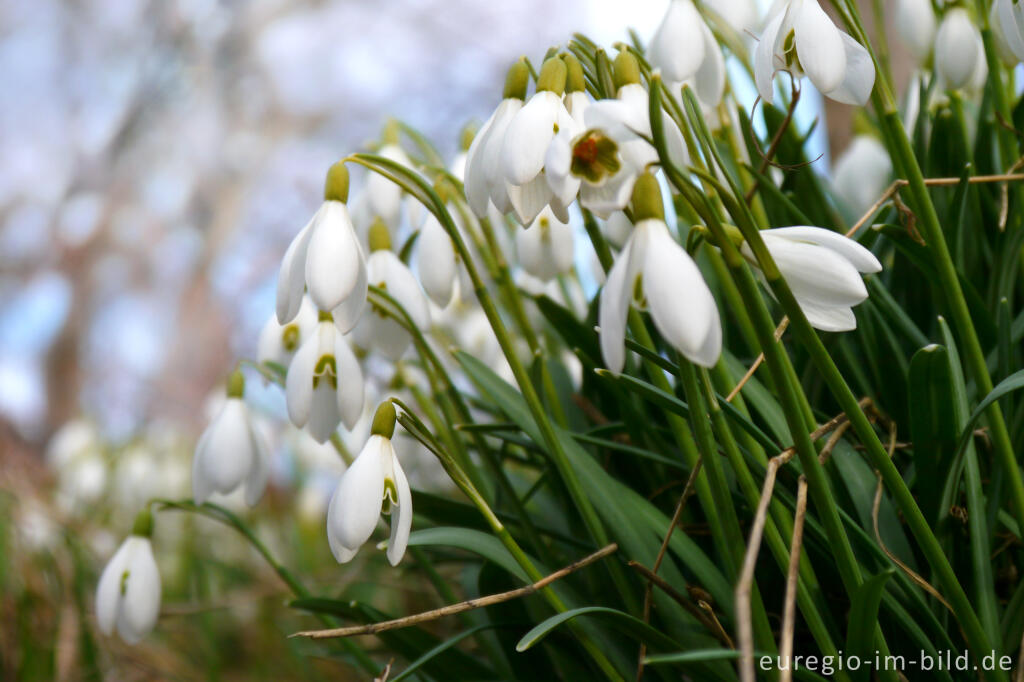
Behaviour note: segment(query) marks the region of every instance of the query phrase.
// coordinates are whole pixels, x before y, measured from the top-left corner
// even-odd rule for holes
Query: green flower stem
[[[689,406],[692,428],[702,460],[711,498],[711,505],[716,504],[721,511],[722,532],[726,543],[723,556],[729,569],[727,574],[733,582],[739,576],[745,553],[745,541],[726,480],[698,381],[694,365],[677,355],[678,373]],[[775,652],[777,648],[758,587],[755,583],[751,590],[752,616],[756,642],[759,650]]]
[[[737,444],[730,426],[721,407],[708,370],[701,370],[701,388],[704,400],[709,409],[712,425],[720,443],[736,475],[737,482],[748,504],[752,509],[758,506],[761,492]],[[824,655],[839,655],[819,608],[823,597],[820,586],[811,564],[806,556],[801,556],[798,569],[797,603],[812,635]],[[764,538],[783,575],[788,572],[789,548],[782,534],[792,535],[794,522],[780,501],[773,498],[769,508],[770,514],[765,523]],[[849,679],[847,671],[837,671],[837,679]]]
[[[256,535],[249,526],[230,510],[209,502],[199,506],[190,500],[151,499],[146,506],[157,505],[162,509],[182,511],[197,514],[231,527],[241,534],[265,560],[294,595],[300,599],[310,599],[311,595],[284,565],[278,562],[268,548]],[[354,657],[366,673],[377,676],[381,669],[364,650],[348,639],[343,639],[340,644]],[[318,619],[329,627],[337,627],[338,621],[332,617],[324,614],[317,614]]]
[[[988,69],[987,78],[995,111],[1004,122],[1011,124],[1013,120],[1011,109],[1002,76],[1004,70],[999,57],[991,24],[986,0],[976,0],[976,8],[981,24],[981,33]],[[1017,160],[1019,146],[1012,131],[997,122],[996,129],[1000,146],[1002,167],[1005,170]],[[1019,197],[1020,192],[1016,191]]]

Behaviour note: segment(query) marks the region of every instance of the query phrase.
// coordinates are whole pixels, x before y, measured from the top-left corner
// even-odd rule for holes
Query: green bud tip
[[[245,381],[242,372],[236,368],[229,376],[227,380],[226,389],[227,396],[230,398],[241,398],[244,394]]]
[[[639,65],[637,58],[629,50],[621,50],[615,58],[613,65],[613,81],[617,90],[629,84],[639,84],[641,81]]]
[[[549,91],[559,95],[564,94],[567,77],[567,68],[565,62],[556,57],[545,61],[541,68],[537,82],[537,91]]]
[[[380,217],[377,217],[370,226],[368,233],[369,248],[371,253],[380,250],[391,250],[392,245],[387,225]]]
[[[507,73],[503,94],[504,99],[512,98],[521,100],[525,99],[530,76],[529,69],[524,58],[519,58],[509,69]]]
[[[147,505],[137,514],[133,524],[132,535],[148,538],[152,536],[154,522],[152,513]]]
[[[391,401],[388,400],[381,403],[376,410],[372,423],[371,430],[371,435],[379,435],[389,439],[393,438],[397,417],[395,408]]]
[[[660,187],[653,174],[645,171],[637,180],[634,186],[632,197],[633,210],[635,223],[648,219],[664,220],[664,209]]]
[[[723,224],[723,229],[727,237],[736,247],[740,247],[745,240],[739,228],[730,224]]]
[[[349,174],[344,163],[339,161],[331,166],[327,173],[324,190],[324,197],[325,201],[338,201],[343,203],[347,202],[349,190]]]
[[[318,321],[323,322],[333,322],[333,316],[331,312],[327,311],[318,311]]]
[[[383,145],[398,145],[400,141],[400,125],[398,120],[392,118],[388,120],[384,127],[381,140]]]
[[[478,131],[477,126],[468,123],[462,130],[460,134],[460,139],[459,146],[461,151],[466,152],[468,151]]]
[[[586,91],[586,86],[582,66],[577,58],[572,53],[564,53],[559,56],[565,64],[567,69],[566,90],[568,92]]]

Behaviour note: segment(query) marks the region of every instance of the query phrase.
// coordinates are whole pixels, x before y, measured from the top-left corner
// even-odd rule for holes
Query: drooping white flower
[[[158,618],[161,599],[161,580],[150,542],[152,522],[148,510],[139,515],[132,535],[127,538],[107,564],[102,573],[97,588],[95,609],[99,628],[105,635],[111,635],[116,630],[122,639],[129,644],[135,644],[151,632]]]
[[[741,33],[756,30],[758,21],[758,13],[756,0],[704,0],[704,5],[720,16],[737,32]]]
[[[833,186],[841,202],[858,218],[866,212],[879,198],[889,184],[893,168],[889,153],[877,138],[869,135],[858,135],[837,160],[833,172]]]
[[[717,105],[723,95],[725,80],[725,63],[719,46],[709,28],[691,0],[670,0],[669,7],[651,41],[648,52],[652,66],[659,68],[665,80],[673,83],[692,82],[700,99],[712,106]]]
[[[338,330],[330,313],[321,312],[318,327],[302,344],[289,365],[285,383],[286,402],[289,416],[293,424],[300,428],[306,427],[315,440],[322,443],[327,441],[341,422],[351,429],[358,420],[362,410],[364,395],[363,375],[359,363],[345,338]]]
[[[292,321],[299,313],[305,287],[318,310],[333,311],[335,322],[343,333],[352,328],[358,320],[366,301],[366,270],[365,259],[345,203],[348,193],[348,173],[343,163],[338,162],[329,169],[325,186],[325,200],[310,222],[293,239],[283,258],[278,280],[276,313],[279,323],[283,325]]]
[[[275,314],[271,314],[260,332],[257,348],[257,361],[262,364],[267,362],[271,362],[286,368],[295,352],[316,326],[318,319],[317,311],[307,296],[303,298],[298,314],[293,320],[284,325],[280,324]]]
[[[990,12],[990,22],[1003,56],[1013,56],[1012,63],[1024,61],[1024,6],[1014,0],[994,0]]]
[[[604,219],[627,205],[637,177],[649,165],[657,161],[657,151],[647,140],[652,134],[649,117],[649,94],[640,83],[639,65],[632,54],[624,50],[615,59],[613,70],[615,83],[618,87],[616,99],[592,102],[584,113],[586,130],[574,136],[572,131],[560,131],[553,139],[546,154],[545,167],[548,184],[556,196],[574,195],[578,190],[581,205]],[[681,133],[669,116],[663,112],[663,123],[669,155],[679,167],[685,167],[687,159]]]
[[[529,225],[545,206],[550,205],[563,221],[568,221],[566,207],[559,202],[552,202],[553,194],[544,174],[545,156],[553,138],[563,129],[574,133],[576,126],[562,100],[568,71],[564,61],[556,56],[545,61],[538,78],[536,92],[512,119],[505,133],[502,144],[501,157],[508,195],[516,216],[523,225]]]
[[[822,94],[841,103],[864,106],[869,98],[874,85],[875,75],[874,65],[867,50],[835,25],[815,0],[789,0],[777,8],[764,30],[754,54],[755,80],[759,94],[768,105],[774,101],[774,75],[777,70],[789,70],[796,77],[804,73]]]
[[[615,374],[621,372],[625,362],[624,337],[629,308],[632,303],[641,303],[645,300],[654,324],[664,339],[691,361],[701,366],[713,367],[721,354],[722,333],[718,310],[713,297],[698,267],[682,247],[672,238],[664,221],[660,191],[654,176],[644,173],[637,182],[633,202],[637,222],[629,239],[610,270],[600,297],[599,308],[600,343],[605,364]]]
[[[529,75],[529,70],[524,60],[519,60],[510,68],[506,78],[503,100],[478,132],[468,150],[465,168],[465,191],[468,203],[475,214],[481,218],[486,217],[489,203],[493,205],[503,214],[513,210],[508,195],[501,159],[503,142],[507,128],[514,117],[523,107]]]
[[[370,255],[367,266],[370,284],[381,288],[403,308],[418,329],[425,330],[430,327],[430,313],[428,300],[412,272],[390,249],[391,244],[386,225],[382,222],[377,222],[370,229]],[[411,343],[412,336],[400,323],[382,311],[372,308],[352,333],[356,344],[367,351],[378,350],[385,356],[393,361],[399,360]]]
[[[868,294],[860,273],[876,273],[883,267],[870,251],[851,239],[827,229],[815,227],[796,226],[762,230],[760,234],[779,270],[811,325],[820,330],[835,332],[856,329],[856,321],[852,308],[865,300]],[[746,258],[756,264],[754,254],[745,242],[740,249]]]
[[[901,36],[914,56],[919,61],[926,61],[933,48],[937,23],[931,0],[899,0],[896,18],[896,24]]]
[[[370,173],[367,177],[365,186],[363,190],[363,198],[366,203],[365,207],[370,216],[381,217],[390,227],[394,228],[398,226],[401,214],[402,198],[402,188],[397,184],[379,173]],[[403,149],[397,143],[397,130],[390,129],[385,132],[386,143],[378,150],[377,154],[387,159],[409,168],[413,168],[413,163]]]
[[[391,565],[397,565],[405,553],[410,533],[413,513],[410,487],[392,444],[396,417],[394,408],[389,400],[379,406],[374,417],[371,436],[353,463],[342,476],[330,500],[327,515],[327,532],[329,544],[333,554],[340,564],[352,559],[359,549],[372,535],[382,511],[390,516],[391,529],[386,554]]]
[[[950,89],[959,89],[969,85],[975,78],[978,68],[978,59],[984,60],[983,42],[979,31],[964,8],[956,7],[946,11],[935,38],[935,68]]]
[[[244,483],[246,504],[254,506],[262,496],[266,487],[269,469],[269,446],[258,429],[254,427],[248,407],[243,399],[244,389],[244,379],[240,371],[235,370],[229,378],[227,388],[227,397],[220,411],[207,427],[199,439],[194,452],[192,473],[193,493],[196,504],[201,504],[208,500],[213,493],[229,494]]]
[[[421,229],[417,242],[416,264],[420,282],[427,294],[439,307],[444,308],[452,301],[457,274],[457,262],[455,250],[450,236],[434,215],[430,213]]]
[[[516,248],[521,266],[530,274],[546,282],[561,274],[568,272],[572,267],[574,258],[573,245],[573,231],[569,224],[558,220],[549,208],[545,208],[528,228],[516,232]]]

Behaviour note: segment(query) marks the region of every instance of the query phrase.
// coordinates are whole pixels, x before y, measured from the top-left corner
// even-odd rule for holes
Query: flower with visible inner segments
[[[145,508],[136,518],[132,534],[122,544],[103,570],[98,583],[96,597],[96,616],[100,631],[109,636],[116,630],[123,640],[131,645],[137,643],[153,629],[158,618],[161,599],[161,580],[150,542],[152,531],[152,514]]]

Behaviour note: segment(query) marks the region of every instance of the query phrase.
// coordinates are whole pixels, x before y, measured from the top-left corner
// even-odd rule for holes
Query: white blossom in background
[[[1006,61],[1012,64],[1024,60],[1024,6],[1014,0],[994,0],[990,12],[990,24],[997,39],[1001,54]]]
[[[450,236],[434,215],[430,213],[424,222],[417,240],[416,267],[423,289],[435,304],[442,308],[446,307],[452,300],[454,294],[457,275],[457,259],[454,246]]]
[[[396,418],[395,409],[389,400],[379,406],[373,420],[370,438],[353,463],[342,476],[329,503],[327,515],[327,532],[330,549],[339,563],[344,563],[352,559],[358,550],[371,536],[382,512],[390,515],[391,530],[386,553],[389,563],[394,566],[400,562],[406,550],[412,523],[412,503],[410,486],[392,445]]]
[[[502,214],[512,211],[512,205],[508,195],[502,163],[502,148],[506,131],[512,120],[523,107],[529,76],[529,70],[524,60],[519,60],[510,67],[507,77],[502,101],[477,133],[467,152],[465,171],[465,194],[472,210],[480,218],[487,217],[488,205],[492,205]]]
[[[324,202],[311,221],[295,237],[284,255],[278,278],[276,315],[279,323],[283,325],[295,319],[300,310],[304,291],[307,287],[310,299],[319,310],[332,312],[334,321],[342,333],[349,331],[357,322],[365,305],[367,292],[365,258],[345,203],[348,195],[348,171],[340,161],[329,169],[325,185]]]
[[[817,227],[796,226],[762,230],[760,234],[779,270],[811,325],[823,331],[837,332],[856,329],[856,321],[852,308],[867,299],[868,294],[860,273],[877,273],[883,267],[870,251],[853,240],[831,230]],[[743,255],[756,265],[756,260],[748,244],[744,243],[741,248]]]
[[[370,227],[370,256],[367,263],[369,283],[382,289],[404,309],[418,330],[425,331],[430,328],[430,313],[428,300],[411,270],[390,250],[391,244],[386,225],[381,220]],[[353,339],[358,346],[368,351],[379,351],[393,362],[401,358],[412,342],[411,334],[397,321],[374,306],[366,314],[353,332]]]
[[[571,270],[574,258],[573,228],[566,222],[560,221],[549,208],[545,208],[529,226],[516,232],[516,248],[520,264],[527,272],[545,282]]]
[[[660,190],[653,175],[645,174],[638,180],[633,201],[637,222],[626,245],[616,258],[600,295],[598,316],[602,354],[606,367],[616,375],[622,371],[625,361],[624,339],[630,304],[647,308],[659,333],[690,361],[704,367],[714,367],[721,353],[722,331],[716,303],[697,265],[669,233],[663,218]]]
[[[286,367],[302,342],[310,335],[318,323],[318,315],[316,309],[308,297],[304,296],[297,315],[294,319],[283,325],[278,320],[276,314],[272,313],[265,323],[260,333],[257,346],[257,360],[260,364],[271,362]]]
[[[358,420],[363,408],[364,391],[362,370],[347,340],[338,330],[329,313],[320,312],[320,323],[309,338],[304,341],[290,363],[285,382],[286,403],[289,417],[295,426],[306,429],[315,440],[322,443],[329,439],[341,422],[351,429]]]
[[[983,44],[980,32],[965,9],[957,6],[946,12],[938,29],[935,40],[935,68],[949,89],[959,89],[972,86],[976,89],[979,79],[979,72],[984,69],[980,76],[982,83],[987,72]]]
[[[931,0],[899,0],[896,18],[896,26],[901,36],[916,59],[920,62],[926,61],[933,49],[937,24],[935,13]]]
[[[660,69],[664,80],[669,83],[692,83],[701,101],[710,106],[718,105],[722,97],[725,85],[725,61],[716,39],[691,0],[670,0],[670,4],[662,21],[651,40],[648,49],[648,56],[652,66]]]
[[[226,495],[244,485],[245,502],[251,507],[257,503],[265,491],[269,472],[269,445],[254,424],[247,405],[244,401],[244,379],[240,371],[235,370],[229,378],[227,388],[227,398],[219,411],[198,440],[193,459],[193,494],[196,504],[201,504],[208,500],[214,492]]]
[[[737,33],[742,34],[755,31],[758,27],[759,18],[756,0],[704,0],[704,6],[724,19]]]
[[[96,616],[100,631],[109,636],[116,630],[124,641],[132,645],[142,640],[154,627],[158,617],[161,598],[161,583],[160,574],[153,554],[150,540],[152,521],[148,511],[143,511],[137,520],[132,535],[127,538],[107,564],[100,577],[96,595]]]
[[[368,174],[362,196],[366,202],[366,207],[369,211],[369,215],[382,218],[392,228],[397,228],[400,220],[402,203],[402,188],[397,184],[379,173],[372,172]],[[389,130],[385,132],[386,142],[376,154],[408,168],[412,168],[413,164],[406,153],[397,143],[397,130]]]
[[[891,181],[893,167],[888,152],[878,139],[869,135],[857,135],[836,161],[833,171],[833,187],[839,199],[859,219],[881,196]]]
[[[765,27],[754,53],[755,82],[760,95],[767,104],[774,102],[774,77],[777,70],[789,70],[796,79],[805,74],[823,95],[841,103],[864,106],[868,100],[874,85],[875,75],[874,65],[867,50],[835,25],[816,0],[788,0],[777,8]]]
[[[538,78],[536,92],[512,119],[507,128],[502,142],[501,159],[508,195],[514,211],[521,224],[529,225],[545,206],[550,206],[563,221],[568,221],[567,206],[558,201],[552,201],[555,196],[544,174],[545,156],[553,138],[563,130],[575,132],[575,123],[563,103],[567,72],[565,62],[556,56],[545,61]]]

